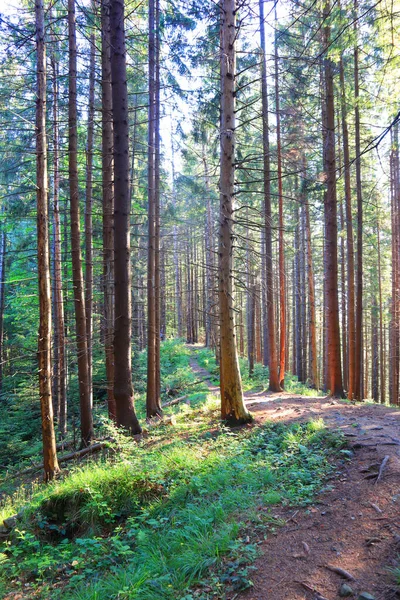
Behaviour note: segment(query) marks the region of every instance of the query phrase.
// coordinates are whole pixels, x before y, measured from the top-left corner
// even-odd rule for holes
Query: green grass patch
[[[262,427],[250,427],[234,432],[217,423],[215,399],[191,409],[187,407],[177,416],[177,424],[172,441],[170,428],[162,427],[139,446],[127,438],[120,444],[121,454],[116,458],[76,469],[63,479],[34,491],[23,517],[11,539],[3,545],[0,563],[1,581],[12,581],[26,591],[36,589],[36,598],[56,598],[84,600],[117,599],[163,600],[224,597],[225,592],[242,589],[252,584],[250,563],[257,554],[256,542],[277,524],[268,508],[277,504],[306,504],[311,502],[331,469],[330,458],[343,447],[343,438],[326,430],[322,421],[299,424],[268,424]]]

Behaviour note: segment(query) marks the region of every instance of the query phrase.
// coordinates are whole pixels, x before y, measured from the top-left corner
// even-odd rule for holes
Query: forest
[[[347,597],[359,600],[394,600],[400,597],[400,0],[192,0],[4,0],[0,6],[0,597],[6,600],[331,600]]]

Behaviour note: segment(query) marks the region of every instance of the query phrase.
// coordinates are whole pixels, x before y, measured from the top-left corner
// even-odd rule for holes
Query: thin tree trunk
[[[159,0],[155,0],[155,101],[154,158],[155,218],[155,287],[154,294],[155,316],[155,373],[156,395],[151,407],[147,406],[147,416],[162,415],[160,391],[161,382],[160,365],[160,345],[161,323],[160,284],[160,11]]]
[[[284,388],[285,367],[286,357],[286,281],[285,264],[284,241],[283,191],[282,182],[282,162],[281,139],[280,105],[279,76],[278,66],[279,62],[278,51],[277,22],[277,13],[275,4],[275,26],[276,30],[275,37],[275,54],[274,58],[275,64],[275,96],[276,112],[277,158],[278,199],[279,229],[279,278],[280,334],[280,350],[279,373],[279,384],[282,389]]]
[[[262,55],[261,70],[262,111],[263,119],[263,170],[265,233],[266,298],[268,325],[269,371],[269,390],[273,392],[280,391],[278,371],[278,362],[276,342],[275,311],[274,284],[272,249],[272,223],[271,200],[270,182],[271,178],[270,167],[270,152],[269,135],[268,112],[268,96],[266,62],[266,49],[264,23],[264,0],[259,0],[260,27],[260,39]]]
[[[90,442],[93,435],[93,427],[87,346],[86,320],[84,294],[84,286],[82,268],[82,260],[80,242],[80,222],[77,147],[78,140],[77,133],[77,61],[76,38],[75,5],[75,0],[68,0],[69,52],[69,146],[68,150],[69,160],[70,213],[71,217],[71,238],[72,270],[74,294],[76,330],[78,361],[78,370],[81,424],[81,440],[82,446],[87,446]]]
[[[265,227],[262,227],[261,232],[261,240],[260,249],[262,257],[261,264],[261,291],[260,298],[262,313],[262,336],[263,354],[262,361],[264,366],[269,367],[269,347],[268,324],[267,297],[266,269],[265,234]],[[264,224],[265,222],[265,215],[264,217]]]
[[[3,382],[3,366],[5,357],[4,346],[4,319],[5,297],[5,279],[6,253],[6,249],[7,239],[6,232],[2,231],[1,235],[0,248],[0,396],[2,392]]]
[[[53,164],[54,171],[53,180],[54,247],[54,287],[55,309],[54,337],[57,350],[57,363],[56,367],[57,377],[56,379],[57,383],[58,429],[62,437],[66,436],[67,426],[66,370],[65,341],[64,302],[62,284],[61,228],[60,219],[59,194],[60,175],[59,168],[59,137],[58,114],[58,65],[54,53],[51,55],[51,62],[53,78]]]
[[[51,380],[51,297],[48,220],[48,192],[46,122],[46,62],[44,8],[42,0],[37,0],[35,6],[36,36],[37,64],[36,136],[37,216],[38,264],[39,292],[39,309],[40,313],[38,351],[39,385],[43,447],[44,469],[44,476],[46,481],[52,480],[59,469],[57,458],[53,414]]]
[[[375,402],[379,402],[379,358],[378,315],[378,305],[377,300],[374,294],[371,309],[371,343],[372,365],[372,379],[371,383],[372,391],[372,397]]]
[[[157,79],[156,66],[157,54],[155,0],[149,0],[149,42],[148,46],[149,66],[149,100],[148,151],[148,263],[147,286],[148,311],[147,340],[148,357],[147,362],[147,381],[146,408],[147,418],[162,414],[158,384],[158,362],[157,357],[158,347],[157,338],[160,334],[157,330],[159,317],[157,307],[158,286],[156,279],[156,265],[158,253],[158,246],[157,235],[158,231],[157,218],[157,211],[158,183],[156,182],[157,142],[156,124],[158,111],[157,102]]]
[[[90,37],[90,55],[89,78],[88,122],[87,129],[86,168],[86,193],[85,216],[85,301],[86,323],[88,363],[90,394],[91,407],[93,403],[92,374],[92,361],[93,313],[93,222],[92,214],[93,162],[94,125],[95,79],[95,36],[93,32]]]
[[[380,368],[380,402],[384,405],[386,396],[385,389],[386,385],[385,374],[385,358],[384,353],[385,349],[383,327],[383,316],[382,293],[381,264],[381,256],[380,233],[380,226],[379,215],[378,213],[377,224],[377,237],[378,281],[379,307],[379,336],[380,356],[379,360]]]
[[[341,96],[341,108],[342,130],[343,146],[344,168],[345,201],[347,258],[347,305],[348,357],[348,377],[347,398],[353,399],[355,391],[355,297],[354,274],[354,243],[352,219],[351,192],[349,141],[345,93],[343,58],[341,56],[339,65]]]
[[[310,223],[309,204],[306,198],[306,165],[304,161],[303,168],[303,175],[304,179],[303,183],[305,200],[304,204],[305,216],[306,244],[307,264],[308,304],[308,318],[309,340],[310,386],[319,389],[318,367],[317,348],[316,320],[315,289],[312,253],[311,230]]]
[[[109,0],[103,0],[101,8],[102,32],[102,186],[103,220],[103,280],[104,302],[104,341],[107,387],[107,394],[108,412],[110,419],[116,421],[116,407],[114,395],[114,346],[113,342],[114,324],[114,201],[113,174],[113,136],[112,103],[111,68],[110,58],[111,54],[110,33],[110,5]]]
[[[261,335],[262,331],[261,306],[260,299],[260,294],[261,292],[259,283],[256,283],[254,288],[255,308],[255,358],[257,363],[262,363],[262,339]]]
[[[244,423],[251,420],[251,415],[247,410],[244,403],[236,343],[234,316],[233,283],[233,207],[235,164],[235,76],[236,59],[235,55],[236,35],[236,0],[221,0],[221,51],[220,58],[221,80],[220,163],[220,204],[219,281],[220,335],[220,367],[221,417],[229,423],[234,424]]]
[[[390,404],[399,404],[399,365],[400,343],[399,293],[400,280],[399,267],[400,256],[399,251],[400,241],[399,186],[398,182],[399,170],[398,123],[393,127],[392,138],[391,167],[391,195],[392,217],[392,299],[391,308],[392,312],[391,319],[390,354],[390,370],[391,374],[390,381]]]
[[[118,358],[114,367],[114,396],[116,404],[116,423],[134,434],[140,433],[141,429],[135,413],[133,393],[131,363],[131,293],[130,242],[130,192],[129,177],[130,173],[129,156],[129,128],[124,17],[124,0],[110,0],[111,62],[112,101],[113,113],[114,153],[114,232],[115,314],[114,337],[114,353]]]
[[[359,75],[358,56],[359,52],[357,34],[357,18],[354,22],[355,43],[354,56],[355,124],[355,152],[357,207],[357,265],[356,294],[355,355],[355,377],[354,381],[355,391],[355,398],[361,401],[363,398],[362,389],[363,374],[362,363],[363,299],[363,257],[362,253],[363,235],[363,207],[362,192],[361,169],[361,156],[359,96]],[[357,0],[354,0],[354,7],[355,13],[357,16],[358,8]]]
[[[301,291],[300,268],[300,238],[299,215],[298,204],[296,203],[296,223],[294,246],[294,250],[295,254],[294,259],[294,275],[293,282],[294,292],[293,296],[294,304],[294,312],[295,318],[293,324],[293,338],[295,351],[294,353],[295,357],[296,373],[299,381],[303,382],[303,364],[302,355],[303,351],[302,344],[302,331],[301,308]]]
[[[177,322],[177,333],[179,338],[183,338],[183,324],[182,301],[182,295],[179,262],[179,250],[178,227],[174,221],[173,232],[173,243],[174,253],[173,257],[175,280],[175,298]],[[175,212],[177,208],[176,203],[176,189],[175,182],[176,178],[175,171],[175,151],[173,138],[171,133],[171,149],[172,159],[171,163],[172,175],[172,204]]]

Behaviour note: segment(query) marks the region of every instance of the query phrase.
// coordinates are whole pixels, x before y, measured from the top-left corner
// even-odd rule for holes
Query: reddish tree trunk
[[[343,396],[340,348],[339,309],[338,300],[338,269],[337,246],[337,208],[336,185],[335,136],[335,119],[333,81],[333,66],[329,57],[324,57],[325,108],[325,117],[323,125],[325,132],[324,164],[326,181],[326,192],[324,200],[325,232],[325,252],[326,286],[325,293],[326,301],[327,349],[328,387],[332,396],[339,397]],[[323,29],[323,40],[326,51],[330,46],[330,25],[325,25]],[[330,9],[329,1],[325,3],[323,16],[326,24]]]

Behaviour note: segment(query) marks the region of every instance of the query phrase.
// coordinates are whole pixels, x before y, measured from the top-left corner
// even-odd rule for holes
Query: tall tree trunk
[[[246,288],[247,304],[246,308],[247,324],[247,348],[249,371],[249,376],[252,376],[254,372],[255,352],[254,343],[255,317],[255,308],[254,285],[252,273],[252,267],[250,259],[250,246],[249,231],[247,228],[246,241]],[[248,219],[248,212],[247,214],[247,221]]]
[[[84,286],[82,268],[82,260],[80,242],[80,224],[79,193],[77,155],[77,61],[76,38],[75,5],[75,0],[68,0],[69,56],[69,143],[68,151],[69,163],[70,210],[71,220],[71,238],[72,270],[74,294],[78,365],[79,392],[80,396],[81,440],[82,446],[87,446],[90,442],[93,435],[93,427],[87,346],[86,320],[84,294]]]
[[[38,263],[39,293],[39,309],[40,315],[38,349],[39,385],[43,447],[44,467],[45,481],[52,480],[59,469],[57,458],[53,416],[51,381],[51,292],[50,275],[48,217],[48,193],[46,119],[46,60],[45,39],[44,8],[42,0],[37,0],[35,4],[37,67],[36,131],[37,219]]]
[[[92,407],[93,403],[92,374],[92,348],[93,326],[93,244],[93,220],[92,216],[93,164],[94,125],[95,97],[95,36],[93,32],[90,37],[90,55],[89,78],[88,122],[87,129],[86,168],[85,240],[85,300],[86,322],[88,364],[90,393],[91,395],[90,401]]]
[[[59,169],[59,135],[58,112],[58,64],[53,52],[51,58],[53,81],[53,164],[54,171],[53,180],[54,249],[54,282],[55,314],[54,333],[55,345],[57,348],[57,363],[56,367],[57,377],[56,379],[57,383],[58,428],[62,437],[66,436],[67,424],[66,372],[64,305],[62,285],[61,229],[60,218],[59,195],[60,174]],[[56,352],[54,357],[56,360]]]
[[[147,416],[162,415],[160,391],[161,382],[160,365],[160,345],[161,323],[160,282],[160,175],[160,9],[159,0],[155,0],[155,101],[154,162],[155,216],[155,288],[154,293],[155,315],[155,327],[156,331],[155,342],[155,363],[156,395],[154,399],[154,403],[151,408],[151,415],[148,406]]]
[[[177,323],[177,334],[179,338],[183,338],[183,325],[182,302],[182,296],[180,272],[179,257],[179,250],[178,227],[174,221],[173,230],[173,246],[174,252],[173,257],[175,281],[175,299]],[[175,152],[173,139],[171,134],[172,143],[171,141],[172,161],[171,165],[172,169],[172,202],[174,210],[177,211],[176,200],[176,187],[175,182],[176,178],[175,171]]]
[[[147,346],[148,350],[146,408],[147,418],[162,414],[158,384],[158,363],[157,356],[158,348],[157,337],[159,336],[158,325],[157,295],[156,266],[158,251],[157,235],[158,231],[157,220],[157,207],[158,185],[156,181],[156,167],[157,125],[157,83],[156,62],[157,54],[155,0],[149,0],[149,42],[148,46],[149,70],[148,156],[148,271],[147,275],[148,325]]]
[[[399,364],[400,342],[399,290],[400,282],[399,266],[400,256],[399,250],[400,242],[400,221],[399,206],[400,202],[399,185],[399,153],[398,124],[396,123],[392,131],[391,173],[391,202],[392,224],[392,287],[391,316],[390,355],[390,404],[399,404]]]
[[[324,200],[325,232],[326,301],[328,385],[331,395],[337,397],[343,396],[340,348],[340,339],[338,293],[337,225],[336,169],[335,150],[335,119],[333,81],[333,66],[329,56],[324,57],[325,107],[325,121],[323,125],[325,132],[324,166],[326,181],[326,192]],[[323,40],[325,52],[327,53],[330,46],[330,26],[326,24],[323,28]],[[324,5],[323,18],[326,23],[330,9],[329,0]]]
[[[4,345],[4,319],[5,297],[5,281],[6,249],[7,237],[5,231],[2,231],[1,235],[0,248],[0,395],[1,395],[3,384],[3,366],[5,358]]]
[[[296,224],[294,244],[294,250],[295,254],[294,259],[294,275],[293,282],[294,292],[293,296],[294,304],[294,312],[295,318],[293,324],[294,329],[293,333],[293,337],[295,352],[294,351],[295,358],[296,372],[299,382],[303,381],[303,364],[302,355],[303,355],[302,340],[301,300],[302,302],[301,293],[300,266],[300,237],[299,214],[298,205],[296,202]]]
[[[379,358],[378,315],[378,305],[377,300],[374,293],[371,309],[371,343],[372,365],[372,379],[371,383],[372,391],[372,397],[375,402],[379,402]]]
[[[347,317],[348,323],[347,327],[348,335],[348,380],[347,395],[349,399],[353,399],[355,391],[355,298],[354,271],[354,238],[353,234],[351,194],[350,164],[349,147],[349,137],[348,132],[344,74],[343,57],[341,56],[339,65],[341,97],[341,109],[342,131],[343,147],[344,169],[345,203],[346,226],[347,262]]]
[[[263,352],[262,361],[264,366],[269,366],[269,347],[268,324],[267,295],[266,271],[265,232],[265,225],[261,230],[261,240],[260,249],[262,258],[261,261],[261,287],[260,298],[262,313],[262,342]],[[264,216],[264,225],[265,223],[265,214]]]
[[[261,310],[260,295],[261,291],[260,288],[260,284],[256,283],[254,287],[255,311],[255,359],[257,363],[262,363],[262,337],[261,339],[262,327]]]
[[[381,265],[381,256],[380,233],[380,225],[379,214],[378,212],[377,221],[377,249],[378,271],[378,283],[379,305],[379,337],[380,355],[379,359],[380,371],[380,402],[384,405],[386,396],[385,389],[386,385],[385,374],[385,364],[384,351],[385,349],[383,327],[383,315],[382,292]]]
[[[259,0],[260,29],[260,39],[262,55],[261,70],[262,111],[263,119],[263,170],[265,233],[266,294],[268,326],[269,368],[269,390],[273,392],[280,391],[278,371],[278,362],[276,342],[275,311],[274,284],[272,249],[272,222],[271,199],[270,182],[271,178],[270,167],[270,152],[269,135],[268,112],[268,96],[266,62],[266,49],[264,23],[264,0]]]
[[[116,404],[116,423],[134,434],[140,433],[141,429],[135,413],[133,393],[131,363],[131,277],[130,254],[130,201],[129,128],[124,17],[124,0],[111,0],[110,7],[112,107],[113,111],[114,157],[114,233],[115,310],[114,341],[114,352],[117,357],[114,367],[114,396]]]
[[[310,386],[319,389],[318,367],[317,348],[316,321],[315,290],[313,266],[312,253],[311,230],[310,223],[309,204],[306,198],[306,165],[304,160],[303,167],[303,178],[305,219],[306,243],[307,267],[308,303],[308,318],[309,340],[309,352]]]
[[[279,284],[280,328],[280,350],[279,373],[279,386],[284,389],[285,364],[286,360],[286,283],[285,263],[284,242],[284,226],[283,203],[282,168],[281,134],[280,111],[279,73],[278,68],[279,61],[278,52],[277,13],[275,4],[275,54],[274,58],[275,66],[275,95],[276,113],[277,157],[278,198],[278,205],[279,223],[278,227],[279,231]]]
[[[220,203],[219,280],[220,338],[220,364],[221,418],[232,424],[246,423],[252,419],[244,404],[235,333],[233,291],[233,209],[235,161],[235,76],[236,58],[235,54],[236,36],[236,0],[221,0],[221,52],[220,56],[221,84],[220,151]]]
[[[113,341],[114,325],[114,208],[113,167],[113,131],[111,69],[110,16],[110,0],[103,0],[101,7],[102,33],[102,188],[103,232],[103,281],[104,303],[104,341],[107,387],[107,394],[108,412],[110,419],[116,421],[116,407],[114,395],[114,345]]]
[[[354,77],[355,111],[355,152],[357,207],[357,276],[356,283],[357,287],[356,292],[356,326],[355,331],[356,335],[355,344],[355,398],[360,401],[363,399],[362,390],[363,372],[362,343],[363,337],[362,333],[363,329],[363,257],[362,253],[363,235],[363,202],[362,197],[360,131],[359,90],[359,75],[358,56],[359,52],[357,34],[357,18],[354,22],[355,43],[354,54]],[[357,17],[358,7],[357,0],[354,0],[354,9]]]

